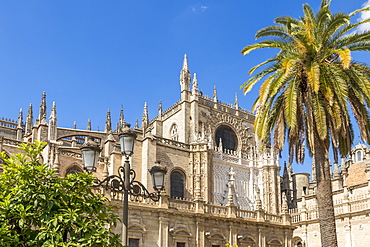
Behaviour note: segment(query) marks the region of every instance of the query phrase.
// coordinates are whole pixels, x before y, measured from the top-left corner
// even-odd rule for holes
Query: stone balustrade
[[[0,117],[0,127],[4,127],[12,129],[16,129],[17,127],[17,121],[16,121],[12,119],[2,117],[1,119]]]
[[[129,199],[129,206],[137,206],[154,208],[170,210],[175,210],[176,212],[187,213],[200,213],[214,217],[229,218],[240,218],[240,219],[258,222],[267,222],[281,224],[290,224],[290,221],[286,223],[283,222],[283,216],[281,215],[270,214],[265,212],[264,210],[254,211],[239,209],[234,205],[230,206],[224,206],[216,205],[197,200],[193,201],[178,198],[176,199],[166,197],[168,196],[163,196],[159,202],[153,202],[151,199],[137,198],[130,196]],[[123,198],[123,193],[115,193],[102,189],[97,189],[98,192],[103,193],[116,205],[120,205]],[[230,209],[236,210],[234,215],[230,214]]]
[[[365,196],[357,196],[359,197],[354,197],[349,200],[342,200],[342,199],[334,201],[334,208],[335,216],[339,218],[343,217],[343,215],[347,215],[353,213],[357,213],[361,211],[368,210],[370,211],[370,198],[366,198]],[[319,217],[317,205],[312,205],[307,208],[300,208],[290,209],[289,212],[291,216],[293,224],[299,224],[305,221],[313,221],[318,220]]]

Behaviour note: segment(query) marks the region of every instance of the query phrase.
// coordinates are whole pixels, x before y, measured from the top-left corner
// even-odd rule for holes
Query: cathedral
[[[180,99],[166,110],[159,104],[157,116],[149,120],[147,105],[145,103],[141,123],[136,122],[133,128],[137,136],[133,154],[130,158],[131,167],[136,171],[136,180],[140,181],[149,191],[153,191],[148,170],[158,162],[167,169],[164,192],[158,202],[147,199],[130,197],[128,221],[128,239],[131,247],[223,247],[227,243],[236,244],[240,247],[269,247],[320,246],[320,241],[317,210],[315,195],[315,176],[304,173],[294,173],[291,165],[285,165],[281,176],[279,162],[272,147],[262,150],[253,130],[254,114],[239,106],[237,96],[233,104],[218,100],[216,87],[212,97],[199,92],[196,74],[191,75],[185,55],[180,73]],[[9,155],[18,152],[17,146],[23,142],[43,141],[47,143],[42,154],[42,161],[63,176],[77,172],[83,172],[81,148],[87,138],[92,138],[99,143],[101,150],[97,168],[93,175],[99,179],[118,174],[117,170],[124,162],[119,143],[119,127],[126,124],[122,110],[116,129],[112,128],[111,114],[108,109],[104,131],[93,131],[89,122],[86,129],[68,128],[57,126],[56,104],[52,103],[51,112],[47,113],[46,93],[43,93],[37,117],[34,121],[32,104],[30,105],[25,120],[21,110],[17,121],[5,118],[0,119],[0,151],[4,151]],[[368,199],[370,191],[370,149],[364,145],[357,145],[351,155],[333,167],[333,189],[337,219],[339,246],[365,246],[370,240]],[[122,218],[122,194],[104,190],[117,215]],[[122,224],[113,229],[117,233],[122,233]]]

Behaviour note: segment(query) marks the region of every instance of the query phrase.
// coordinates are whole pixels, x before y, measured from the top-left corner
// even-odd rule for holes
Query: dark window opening
[[[217,128],[215,138],[216,144],[218,148],[220,144],[220,139],[222,140],[222,144],[223,150],[229,150],[236,151],[237,149],[238,141],[237,136],[230,126],[222,125],[221,126]]]
[[[176,243],[176,247],[186,247],[185,243]]]
[[[134,239],[130,238],[129,241],[129,247],[139,247],[139,244],[140,240],[138,239]]]
[[[184,175],[180,172],[179,171],[175,171],[171,173],[170,182],[171,186],[171,190],[170,194],[171,198],[184,198],[184,187],[185,179]]]

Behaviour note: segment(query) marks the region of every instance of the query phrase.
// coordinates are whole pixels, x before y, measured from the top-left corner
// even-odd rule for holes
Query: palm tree
[[[304,16],[299,19],[283,16],[275,19],[275,25],[264,28],[257,32],[256,38],[265,38],[261,41],[245,47],[241,53],[245,55],[256,49],[265,48],[278,48],[278,52],[274,57],[250,69],[249,73],[254,75],[241,86],[246,94],[256,83],[262,80],[259,95],[254,104],[253,109],[256,113],[255,130],[263,145],[267,145],[271,138],[278,153],[283,149],[286,139],[288,142],[290,163],[294,159],[299,163],[303,162],[306,147],[315,164],[317,185],[317,196],[320,224],[321,240],[322,246],[337,246],[336,230],[331,185],[330,165],[328,160],[330,147],[333,153],[335,162],[338,162],[338,157],[347,155],[353,142],[354,135],[351,119],[352,113],[359,127],[361,138],[368,143],[370,139],[370,123],[369,114],[367,110],[370,105],[370,66],[352,60],[352,51],[370,51],[370,32],[356,33],[355,29],[363,23],[370,22],[370,19],[354,23],[350,22],[351,17],[360,12],[369,10],[370,8],[359,9],[350,14],[342,13],[330,13],[330,0],[322,0],[320,9],[316,14],[308,4],[303,5]]]

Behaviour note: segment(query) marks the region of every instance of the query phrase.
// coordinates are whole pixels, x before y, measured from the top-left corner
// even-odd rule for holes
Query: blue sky
[[[1,0],[0,5],[0,72],[1,88],[0,117],[4,117],[16,119],[20,108],[26,113],[29,103],[34,104],[34,116],[37,117],[42,91],[47,92],[48,113],[54,100],[57,106],[58,125],[62,127],[72,127],[75,120],[78,128],[85,128],[89,118],[92,122],[92,128],[103,130],[107,109],[111,109],[114,126],[118,120],[120,107],[123,106],[126,120],[134,125],[136,119],[141,119],[144,102],[148,102],[150,119],[156,115],[158,103],[161,99],[165,109],[177,101],[180,97],[179,74],[184,53],[188,54],[189,66],[192,73],[197,73],[199,87],[206,95],[212,95],[214,85],[217,86],[219,100],[232,103],[234,99],[234,94],[238,93],[240,106],[250,110],[258,92],[258,87],[244,97],[238,87],[249,78],[246,72],[251,67],[271,56],[274,51],[253,52],[247,56],[240,55],[242,47],[255,42],[254,35],[257,30],[273,24],[273,18],[284,15],[298,17],[302,15],[302,4],[307,2],[317,11],[321,0],[291,0],[227,1],[223,0],[203,1],[188,0],[178,1],[158,1],[94,0],[33,1],[25,0],[11,1]],[[350,12],[361,7],[367,0],[333,0],[332,10]],[[368,54],[355,54],[355,59],[369,63]]]

